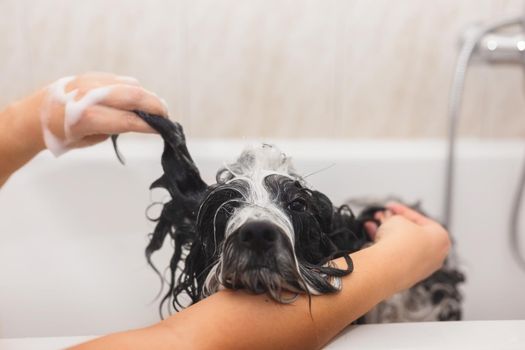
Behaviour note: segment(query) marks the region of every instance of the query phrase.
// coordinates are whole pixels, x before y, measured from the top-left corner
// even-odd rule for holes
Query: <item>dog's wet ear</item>
[[[174,199],[182,199],[182,204],[192,206],[195,199],[200,199],[208,187],[201,177],[199,171],[187,149],[185,137],[182,126],[178,123],[162,117],[148,114],[140,111],[134,111],[138,116],[161,135],[164,141],[164,151],[162,155],[162,166],[164,171],[164,175],[154,182],[150,188],[155,188],[159,187],[166,188]]]
[[[349,207],[345,205],[339,207],[335,207],[327,196],[320,192],[316,191],[312,191],[312,197],[316,203],[317,211],[316,218],[320,224],[322,229],[329,237],[333,244],[337,247],[338,253],[336,256],[340,256],[345,253],[350,253],[360,249],[369,241],[368,236],[363,226],[363,222],[357,218]]]
[[[353,263],[349,255],[354,249],[353,243],[349,249],[348,244],[357,241],[353,232],[354,228],[353,215],[334,207],[329,198],[323,193],[316,191],[309,191],[311,198],[311,213],[315,218],[316,223],[309,225],[305,225],[304,229],[308,227],[313,228],[319,225],[317,230],[315,229],[308,231],[307,237],[316,237],[316,239],[302,240],[310,245],[303,246],[299,243],[297,253],[305,251],[310,253],[304,256],[306,261],[301,261],[301,271],[310,286],[315,290],[321,293],[330,293],[337,292],[341,287],[339,282],[333,283],[340,277],[350,274],[353,270]],[[339,257],[344,257],[347,264],[347,269],[340,269],[330,264],[330,261]]]
[[[334,258],[339,257],[357,250],[357,247],[362,247],[362,242],[358,233],[359,227],[351,210],[347,207],[335,208],[330,199],[323,193],[316,191],[311,191],[312,207],[312,213],[320,227],[321,231],[321,236],[320,245],[316,250],[318,255],[323,255],[318,260],[324,263]]]
[[[324,194],[318,191],[311,191],[312,202],[315,209],[315,213],[316,219],[319,223],[323,232],[330,232],[331,230],[333,214],[334,209],[331,200]]]
[[[171,299],[173,308],[179,309],[183,306],[176,297],[172,298],[177,288],[185,290],[195,303],[196,294],[193,279],[195,274],[191,271],[199,268],[198,263],[194,266],[189,262],[193,259],[187,259],[187,265],[183,274],[178,276],[179,282],[186,278],[186,283],[176,283],[177,278],[175,274],[184,260],[184,250],[189,250],[191,257],[199,256],[200,244],[196,230],[196,221],[199,207],[208,188],[207,184],[203,181],[197,168],[187,148],[184,132],[181,125],[166,118],[138,111],[134,112],[156,131],[160,134],[164,141],[164,147],[161,162],[164,174],[150,185],[150,189],[157,188],[164,188],[169,192],[171,199],[163,205],[162,213],[156,220],[156,227],[150,237],[150,241],[146,249],[146,258],[164,282],[164,278],[152,263],[151,258],[152,254],[161,248],[167,235],[172,238],[174,252],[170,262],[170,269],[169,288],[160,305],[161,317],[163,303]]]

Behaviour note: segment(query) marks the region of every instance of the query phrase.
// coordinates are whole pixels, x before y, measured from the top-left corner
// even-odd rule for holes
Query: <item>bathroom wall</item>
[[[391,137],[398,138],[441,137],[445,135],[447,101],[460,33],[469,23],[482,22],[522,13],[523,0],[398,0],[148,0],[77,1],[55,0],[1,0],[0,5],[0,106],[60,77],[89,70],[101,70],[136,76],[147,87],[165,98],[169,103],[173,117],[182,121],[191,137],[220,137],[266,136],[273,137]],[[472,69],[468,80],[461,128],[463,136],[486,137],[525,137],[525,105],[522,88],[522,70],[517,67],[489,67],[477,66]]]

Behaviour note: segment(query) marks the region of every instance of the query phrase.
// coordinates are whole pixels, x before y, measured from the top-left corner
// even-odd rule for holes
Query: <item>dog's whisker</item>
[[[214,215],[213,221],[214,241],[215,251],[214,249],[213,255],[215,256],[217,252],[217,245],[218,247],[217,240],[217,229],[216,222],[217,216],[219,213],[221,209],[225,208],[226,211],[229,210],[224,207],[229,203],[236,202],[240,203],[242,201],[238,199],[231,199],[221,204],[217,209]],[[234,212],[232,211],[233,212],[228,212],[230,215]]]
[[[306,175],[302,176],[303,178],[304,179],[330,169],[336,166],[337,164],[335,163],[333,163],[326,166],[316,171],[310,173]]]

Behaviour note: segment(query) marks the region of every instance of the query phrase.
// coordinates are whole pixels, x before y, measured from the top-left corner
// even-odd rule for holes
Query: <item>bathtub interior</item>
[[[121,139],[121,150],[127,158],[127,166],[121,166],[116,159],[109,143],[69,153],[57,159],[45,151],[13,177],[0,192],[0,337],[61,336],[100,334],[142,326],[158,321],[158,300],[154,299],[160,287],[160,281],[146,263],[143,250],[153,226],[145,217],[145,207],[154,200],[162,200],[164,193],[148,190],[149,184],[161,174],[159,161],[162,145],[158,136],[141,138],[125,137]],[[464,140],[459,143],[453,231],[460,261],[468,279],[463,288],[465,296],[465,320],[525,319],[525,273],[519,269],[510,254],[507,236],[511,199],[515,189],[525,144],[519,141],[486,141]],[[397,195],[408,201],[421,200],[427,212],[437,217],[441,214],[445,149],[443,142],[433,140],[397,141],[270,140],[295,159],[297,169],[304,174],[335,165],[307,178],[311,185],[329,195],[336,204],[353,197]],[[203,140],[189,139],[189,147],[205,179],[213,182],[216,169],[226,161],[233,160],[245,144],[256,140]],[[163,249],[155,259],[159,266],[166,266],[170,249]]]

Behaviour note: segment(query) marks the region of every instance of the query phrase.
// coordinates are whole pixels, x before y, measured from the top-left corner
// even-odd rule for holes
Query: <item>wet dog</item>
[[[265,293],[280,303],[291,303],[295,298],[283,298],[283,291],[315,295],[338,292],[342,287],[340,278],[351,273],[353,266],[350,254],[372,243],[364,227],[366,221],[374,221],[375,212],[386,209],[380,204],[366,205],[356,217],[348,204],[335,207],[326,195],[310,188],[305,180],[294,168],[290,158],[273,145],[264,144],[245,149],[236,161],[217,170],[216,183],[209,185],[204,182],[187,148],[182,127],[177,123],[141,112],[135,112],[164,138],[164,149],[161,160],[164,174],[151,184],[151,188],[164,188],[169,192],[170,200],[164,204],[146,250],[147,261],[154,267],[151,261],[152,254],[160,249],[168,235],[172,242],[173,253],[169,266],[169,290],[162,300],[161,306],[167,302],[177,310],[196,302],[224,288],[243,289],[256,294]],[[380,304],[363,318],[361,322],[377,322],[431,320],[456,320],[461,318],[461,295],[457,287],[463,280],[463,274],[447,265],[426,280]],[[344,270],[337,267],[330,261],[343,256],[348,266]]]

